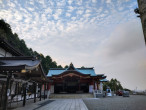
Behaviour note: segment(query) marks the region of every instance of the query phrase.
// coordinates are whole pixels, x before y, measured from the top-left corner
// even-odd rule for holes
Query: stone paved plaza
[[[83,99],[83,100],[88,108],[90,110],[146,110],[146,96],[138,95],[131,95],[130,97],[126,97],[118,96],[110,97],[94,99],[93,98]]]

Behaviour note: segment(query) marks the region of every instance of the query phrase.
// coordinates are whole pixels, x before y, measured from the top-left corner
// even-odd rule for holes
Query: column
[[[25,106],[26,102],[26,89],[27,83],[24,83],[23,86],[23,97],[24,95],[23,102],[23,106]]]
[[[15,96],[17,93],[17,88],[18,84],[19,83],[15,82],[15,86],[16,84],[15,89]]]
[[[99,79],[97,79],[97,90],[99,90]]]
[[[36,101],[36,83],[35,82],[33,83],[34,89],[34,104]]]
[[[97,90],[99,90],[99,85],[97,81]]]
[[[80,91],[80,78],[79,81],[79,86],[78,90]]]
[[[40,84],[40,102],[41,100],[42,94],[41,96],[42,90],[42,84]]]
[[[65,86],[65,81],[63,79],[63,93],[65,89],[64,90]]]
[[[44,101],[45,99],[45,94],[46,84],[44,84]]]
[[[10,84],[11,76],[12,78],[12,73],[7,73],[7,76],[6,87],[4,99],[4,106],[3,110],[6,110],[7,108],[8,94],[9,96],[8,91],[9,93],[8,89]]]
[[[95,81],[93,81],[93,88],[95,91]]]
[[[4,92],[4,87],[5,85],[2,81],[2,89],[1,93],[2,91],[1,98],[1,102],[5,101],[3,100],[4,96],[2,95],[6,94]],[[3,103],[0,103],[0,107],[3,107]]]

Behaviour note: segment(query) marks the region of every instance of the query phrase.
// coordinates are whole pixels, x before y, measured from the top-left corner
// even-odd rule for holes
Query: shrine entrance
[[[56,83],[54,86],[54,93],[88,93],[89,91],[89,84],[87,83],[83,83],[81,82],[79,77],[65,77],[62,82],[63,83]]]
[[[79,79],[74,77],[69,77],[64,80],[65,88],[64,88],[67,93],[77,93],[75,92],[79,91]]]

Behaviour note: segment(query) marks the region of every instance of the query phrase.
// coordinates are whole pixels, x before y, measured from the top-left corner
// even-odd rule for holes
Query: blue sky
[[[0,17],[10,24],[14,33],[18,33],[19,37],[25,40],[27,45],[37,51],[45,55],[49,55],[59,64],[64,65],[62,66],[68,65],[71,61],[77,67],[85,66],[86,67],[94,67],[97,74],[103,73],[107,75],[107,79],[116,78],[121,81],[122,85],[127,88],[134,89],[137,87],[139,89],[146,89],[145,81],[146,73],[146,68],[145,70],[146,62],[146,58],[145,56],[146,52],[140,19],[135,16],[134,10],[137,6],[137,0],[0,0]]]

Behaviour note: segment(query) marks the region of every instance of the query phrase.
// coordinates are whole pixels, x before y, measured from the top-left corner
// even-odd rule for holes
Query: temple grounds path
[[[93,98],[89,98],[83,99],[84,102],[89,110],[146,110],[146,96],[142,95],[130,95],[130,97],[115,96],[113,97],[99,98],[101,99],[97,98],[98,99]]]

